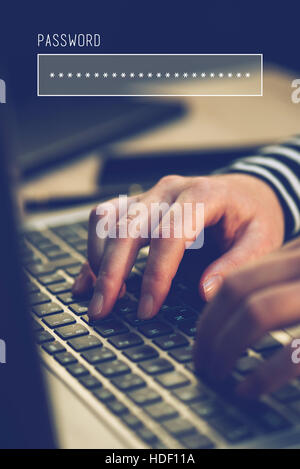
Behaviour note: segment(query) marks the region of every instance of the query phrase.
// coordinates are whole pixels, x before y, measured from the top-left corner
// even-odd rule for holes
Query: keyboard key
[[[55,333],[61,338],[65,340],[71,339],[77,337],[77,336],[88,335],[88,331],[83,325],[79,324],[76,324],[67,326],[63,327],[58,328],[60,329],[55,330]]]
[[[129,334],[119,335],[108,340],[112,345],[119,349],[124,349],[135,346],[143,344],[143,339],[142,341],[141,337],[136,334],[132,333],[127,333]]]
[[[124,316],[124,320],[132,326],[135,327],[139,327],[137,326],[143,325],[145,324],[145,320],[144,320],[137,318],[136,313],[129,313],[131,314],[127,314]]]
[[[38,277],[55,273],[57,270],[63,267],[67,267],[81,264],[81,260],[80,262],[77,258],[70,257],[69,257],[54,261],[56,262],[51,262],[44,264],[35,264],[27,266],[26,267],[29,272],[30,273],[34,276]]]
[[[185,419],[181,417],[178,417],[171,420],[167,420],[167,421],[163,423],[163,426],[167,432],[173,436],[173,437],[178,438],[182,437],[186,435],[191,434],[196,432],[196,430],[192,423]]]
[[[122,420],[127,426],[133,430],[135,430],[143,425],[142,423],[135,415],[131,413],[128,413],[122,416]]]
[[[175,371],[159,375],[156,379],[157,382],[164,387],[168,389],[172,389],[190,384],[190,380],[184,375],[182,373]]]
[[[81,364],[80,363],[76,363],[69,366],[67,366],[67,370],[72,376],[77,377],[81,377],[89,374],[88,370]]]
[[[84,358],[91,364],[96,364],[114,360],[116,359],[116,355],[109,349],[108,349],[104,347],[101,349],[95,349],[89,350],[83,353],[82,356]]]
[[[128,373],[130,373],[130,369],[125,363],[120,360],[115,360],[113,361],[108,363],[104,363],[96,365],[96,369],[103,375],[108,378],[112,378],[118,376]]]
[[[253,433],[249,426],[236,418],[225,412],[224,415],[221,415],[210,420],[210,425],[228,441],[232,443],[237,443],[246,439],[253,437]]]
[[[139,362],[153,358],[155,358],[159,356],[158,352],[152,347],[148,345],[144,345],[136,348],[132,348],[124,352],[124,355],[132,361],[135,362]]]
[[[65,351],[65,349],[62,344],[61,344],[57,341],[53,341],[55,342],[51,342],[44,344],[42,348],[48,353],[51,355],[53,355],[57,353],[60,353]]]
[[[112,379],[112,383],[119,389],[124,392],[126,392],[143,387],[146,385],[145,381],[138,375],[131,373],[132,374],[127,374],[127,375]]]
[[[31,293],[35,293],[40,291],[39,287],[34,283],[30,281],[26,285],[26,289],[29,294]]]
[[[77,362],[76,358],[70,353],[68,352],[64,352],[56,355],[55,354],[55,358],[62,366],[66,366]]]
[[[90,349],[102,347],[102,344],[99,339],[95,336],[91,335],[87,335],[87,336],[78,337],[70,340],[68,343],[75,351],[79,352]]]
[[[38,322],[36,322],[38,321],[32,320],[32,328],[34,332],[41,331],[45,330],[43,328]]]
[[[42,332],[37,332],[35,336],[37,344],[43,344],[47,342],[54,341],[54,337],[47,331],[40,331]]]
[[[148,406],[143,409],[150,415],[150,417],[159,422],[172,418],[177,417],[178,413],[175,408],[168,404],[164,402],[159,402],[159,403]]]
[[[94,329],[103,337],[109,337],[125,333],[129,331],[129,329],[122,322],[115,320],[104,320],[97,322],[95,326],[94,324]]]
[[[80,273],[81,269],[81,265],[77,266],[71,267],[65,269],[65,272],[72,277],[76,277]]]
[[[285,403],[292,402],[290,401],[300,400],[300,390],[291,384],[289,384],[272,393],[273,398],[280,402]]]
[[[63,312],[62,307],[57,304],[53,302],[51,303],[49,303],[41,305],[34,306],[32,309],[34,313],[35,314],[39,317],[41,318],[42,317],[61,312]]]
[[[187,404],[207,399],[209,396],[207,392],[207,391],[200,387],[200,385],[191,385],[189,386],[185,386],[185,387],[174,390],[173,393],[178,399]]]
[[[81,302],[79,303],[75,303],[70,306],[69,309],[77,315],[80,316],[87,313],[88,309],[88,302]]]
[[[255,368],[259,365],[260,361],[256,358],[252,356],[247,356],[239,359],[237,363],[235,368],[239,373],[243,374],[247,374],[255,370]]]
[[[70,314],[66,313],[62,313],[58,314],[55,314],[48,316],[42,320],[49,327],[53,329],[70,324],[73,324],[77,322],[75,320]]]
[[[189,343],[186,338],[182,335],[178,333],[173,333],[168,335],[161,337],[158,338],[153,341],[155,344],[163,350],[169,350],[183,346],[188,345]]]
[[[208,420],[215,416],[217,416],[223,410],[221,404],[216,400],[211,398],[203,401],[197,402],[191,404],[191,408],[197,415],[205,420]]]
[[[128,393],[128,397],[135,402],[135,404],[139,405],[140,406],[144,406],[152,404],[161,401],[161,396],[153,389],[148,387],[146,388],[145,388]]]
[[[183,438],[182,437],[181,441],[184,447],[188,449],[211,449],[214,447],[214,443],[206,436],[198,432]]]
[[[158,437],[149,429],[144,426],[142,427],[137,429],[136,432],[137,436],[139,437],[145,442],[150,445],[151,445],[157,441],[158,441]]]
[[[58,249],[53,249],[49,251],[46,252],[46,255],[50,261],[69,257],[71,255],[67,252],[65,252],[60,248],[56,248]]]
[[[193,348],[192,346],[188,346],[188,347],[179,348],[171,351],[169,354],[172,358],[174,358],[177,362],[182,363],[187,363],[192,361],[193,359]]]
[[[59,283],[56,283],[52,285],[48,286],[48,290],[53,294],[55,295],[66,292],[70,292],[72,288],[72,284],[68,282],[63,282]]]
[[[154,338],[171,333],[172,332],[172,328],[164,322],[156,320],[157,321],[152,321],[139,327],[138,330],[144,335],[148,338]]]
[[[29,295],[29,301],[32,306],[51,302],[51,300],[45,293],[41,292],[37,292]]]
[[[80,383],[85,387],[90,390],[93,390],[102,386],[101,382],[94,376],[92,375],[86,375],[88,376],[84,376],[79,379]]]
[[[185,321],[179,324],[178,323],[178,328],[184,333],[190,337],[195,337],[196,333],[196,325],[194,321]]]
[[[141,369],[147,373],[147,374],[154,375],[161,373],[166,373],[164,372],[170,371],[174,369],[173,365],[167,360],[162,358],[157,359],[144,362],[143,362],[139,365]]]
[[[60,275],[55,273],[56,274],[41,277],[39,280],[40,283],[45,286],[54,284],[62,282],[65,282],[65,278]]]
[[[57,297],[59,301],[66,305],[69,305],[76,302],[76,299],[73,297],[72,292],[66,292],[68,293],[63,293]]]
[[[281,346],[283,345],[270,335],[267,335],[264,337],[258,342],[252,346],[252,349],[258,353],[261,353],[267,350],[273,350],[283,347]]]
[[[196,313],[192,310],[189,308],[181,307],[177,307],[175,308],[168,308],[168,309],[164,314],[165,319],[169,321],[175,325],[178,325],[184,321],[189,320],[194,320],[194,324],[196,320]]]
[[[99,388],[101,389],[96,389],[93,393],[95,397],[99,400],[104,403],[107,403],[111,401],[115,400],[115,397],[110,391],[105,388]]]
[[[270,432],[282,430],[287,428],[291,426],[291,424],[285,417],[280,414],[274,409],[265,403],[263,402],[254,402],[246,404],[247,412],[250,417],[256,418],[256,420],[260,423],[264,430]]]
[[[114,413],[115,415],[120,416],[124,415],[124,414],[128,413],[128,408],[121,402],[115,399],[115,400],[108,401],[107,404],[106,404],[110,411]]]

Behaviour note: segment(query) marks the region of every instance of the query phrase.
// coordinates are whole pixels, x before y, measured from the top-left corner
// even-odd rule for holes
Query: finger
[[[262,290],[246,299],[229,321],[214,339],[210,347],[210,359],[208,365],[211,376],[220,379],[224,378],[232,369],[236,361],[245,349],[263,337],[266,332],[290,326],[300,321],[300,312],[299,308],[300,300],[300,282],[298,281]]]
[[[247,297],[255,291],[275,285],[295,280],[300,275],[300,268],[299,255],[297,256],[293,253],[278,251],[278,253],[271,255],[249,267],[241,269],[224,280],[223,284],[219,293],[213,301],[208,305],[203,313],[200,317],[197,327],[197,334],[195,348],[195,361],[198,371],[205,364],[209,355],[211,344],[218,333],[228,321],[233,312],[237,310],[239,303],[243,301],[243,298]]]
[[[91,269],[87,261],[86,263],[84,263],[78,276],[75,280],[73,285],[72,288],[72,293],[76,296],[81,296],[85,294],[90,291],[93,287],[96,278]]]
[[[236,391],[239,396],[250,399],[257,399],[259,396],[273,392],[300,375],[300,342],[298,338],[296,343],[292,342],[275,354],[267,361],[263,362],[254,372],[238,385]]]
[[[160,183],[147,193],[140,198],[140,202],[132,203],[129,208],[127,213],[118,221],[117,227],[118,235],[116,239],[109,239],[106,244],[95,286],[94,295],[89,306],[89,314],[92,319],[99,319],[105,317],[111,310],[118,296],[120,290],[131,270],[137,255],[141,247],[147,243],[149,238],[149,226],[151,226],[151,204],[155,203],[159,204],[163,200],[172,198],[180,188],[180,184],[174,185],[170,184],[166,194],[166,188]],[[141,234],[136,237],[134,232],[138,224]],[[179,178],[181,183],[183,178]]]

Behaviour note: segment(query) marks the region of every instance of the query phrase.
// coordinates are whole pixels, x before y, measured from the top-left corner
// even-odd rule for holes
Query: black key
[[[57,341],[53,341],[55,342],[51,342],[44,344],[42,348],[48,353],[51,355],[53,355],[57,353],[60,353],[65,351],[65,349],[62,344],[61,344]]]
[[[32,309],[35,314],[39,317],[42,317],[58,313],[63,311],[60,305],[57,304],[53,302],[51,303],[46,303],[48,304],[34,306]]]
[[[164,402],[159,402],[159,403],[148,406],[143,409],[155,420],[159,422],[172,418],[177,417],[178,413],[175,408],[174,408],[170,405]]]
[[[60,249],[59,246],[53,243],[49,240],[47,240],[47,243],[43,243],[39,245],[39,248],[46,256],[48,252],[58,250],[56,249]]]
[[[104,403],[107,403],[111,401],[115,400],[115,396],[108,390],[106,388],[102,388],[100,389],[96,389],[93,393],[95,397],[99,400]]]
[[[69,257],[62,259],[58,260],[55,262],[50,262],[46,264],[34,264],[26,267],[29,272],[34,276],[38,276],[36,277],[52,274],[56,272],[59,268],[63,267],[67,267],[77,265],[82,263],[76,258],[70,257]]]
[[[43,344],[47,342],[54,341],[54,337],[47,331],[40,331],[42,332],[37,332],[35,336],[37,344]]]
[[[188,345],[189,343],[187,339],[182,335],[178,333],[173,333],[162,337],[156,338],[153,342],[163,350],[169,350],[183,346]]]
[[[214,447],[214,443],[206,436],[198,432],[183,438],[182,437],[181,441],[184,447],[188,449],[211,449]]]
[[[153,358],[155,358],[159,356],[158,352],[152,347],[148,345],[144,345],[136,348],[132,348],[124,352],[124,355],[132,361],[135,362],[139,362]]]
[[[128,408],[121,402],[115,399],[115,400],[108,401],[107,404],[106,404],[110,411],[114,413],[115,415],[120,416],[124,415],[124,414],[128,413]]]
[[[55,333],[61,338],[65,340],[66,340],[80,336],[84,335],[88,335],[88,331],[83,325],[79,324],[76,324],[67,326],[63,327],[58,328],[60,329],[55,330]]]
[[[196,326],[195,321],[185,321],[179,324],[178,323],[178,328],[184,333],[190,337],[195,337],[196,331]]]
[[[255,370],[255,369],[260,362],[258,359],[252,356],[247,356],[239,359],[237,363],[235,368],[239,373],[243,374],[247,374]]]
[[[300,400],[300,390],[291,384],[289,384],[272,393],[273,398],[280,402],[285,403],[297,400]]]
[[[103,337],[109,337],[125,333],[129,331],[129,329],[122,322],[115,320],[111,319],[113,320],[107,320],[99,321],[94,325],[94,329]]]
[[[144,335],[148,338],[154,338],[168,334],[172,332],[172,328],[168,325],[165,323],[161,321],[155,320],[145,324],[139,327],[138,330]]]
[[[109,349],[108,349],[104,347],[101,349],[95,349],[89,350],[83,353],[82,356],[84,358],[91,364],[96,364],[114,360],[116,359],[116,355]]]
[[[141,337],[136,334],[130,332],[130,333],[122,335],[119,335],[110,339],[109,338],[109,342],[117,348],[122,350],[127,348],[132,347],[143,344],[143,339],[142,341]]]
[[[197,415],[205,420],[208,420],[215,416],[216,416],[222,412],[223,410],[220,403],[216,400],[211,398],[212,399],[209,399],[191,404],[191,408]]]
[[[89,372],[83,365],[79,363],[76,363],[69,366],[67,366],[67,369],[70,374],[75,377],[81,377],[89,374]]]
[[[267,335],[264,337],[258,342],[252,346],[252,349],[256,351],[257,353],[261,353],[266,351],[275,350],[282,347],[282,346],[283,345],[270,335]]]
[[[71,291],[72,287],[72,284],[68,282],[61,282],[63,283],[59,283],[48,286],[48,290],[53,294],[56,295],[62,293]]]
[[[246,439],[253,437],[253,431],[249,428],[247,424],[225,412],[224,415],[221,415],[210,420],[209,424],[228,441],[232,443],[237,443]]]
[[[73,311],[76,315],[80,316],[87,313],[88,309],[88,303],[86,302],[82,302],[78,303],[75,303],[73,304],[69,307],[71,311]]]
[[[179,348],[174,350],[169,353],[170,356],[174,358],[177,362],[182,363],[187,363],[192,361],[193,359],[193,348],[192,346],[188,346],[188,347]]]
[[[114,361],[107,363],[103,363],[96,365],[96,369],[103,375],[106,377],[111,378],[125,374],[130,373],[130,369],[125,363],[120,360],[114,360]]]
[[[135,430],[143,425],[142,423],[135,415],[131,413],[128,413],[122,416],[122,420],[127,426],[133,430]]]
[[[161,401],[161,397],[154,389],[147,387],[149,388],[145,388],[141,389],[128,393],[128,397],[133,400],[136,404],[140,406],[144,406],[152,404]]]
[[[164,387],[168,389],[172,389],[190,384],[190,380],[184,375],[182,373],[175,371],[159,375],[156,379],[157,382]]]
[[[73,324],[77,322],[75,320],[70,314],[66,313],[59,313],[61,314],[57,314],[51,315],[43,319],[43,322],[49,327],[53,329],[70,324]]]
[[[75,351],[79,352],[90,349],[102,347],[102,344],[99,339],[95,336],[91,335],[87,335],[87,336],[78,337],[70,340],[68,343]]]
[[[194,324],[196,320],[196,313],[192,310],[190,308],[182,307],[178,307],[176,308],[169,308],[164,314],[165,319],[171,322],[175,325],[178,325],[184,321],[189,320],[194,320]]]
[[[68,293],[63,293],[57,297],[63,304],[68,305],[76,302],[76,299],[73,297],[72,292],[66,292]]]
[[[39,280],[41,284],[45,286],[54,284],[62,282],[65,282],[65,278],[60,275],[55,273],[56,274],[41,277]]]
[[[178,399],[187,404],[207,399],[209,396],[207,392],[207,391],[200,387],[200,385],[191,385],[189,386],[185,386],[185,387],[174,390],[173,393]]]
[[[64,258],[67,258],[71,255],[67,252],[64,252],[62,249],[58,248],[59,249],[54,249],[47,252],[46,255],[50,261],[51,261]]]
[[[74,277],[76,277],[81,271],[81,267],[80,265],[78,266],[70,267],[65,269],[66,273],[71,276]]]
[[[137,429],[136,432],[137,436],[139,437],[145,442],[150,445],[158,441],[158,437],[149,429],[144,426],[142,427]]]
[[[133,373],[129,374],[127,374],[127,375],[112,379],[112,383],[119,389],[124,392],[126,392],[143,387],[146,385],[145,381],[139,376]]]
[[[37,292],[29,295],[29,301],[32,306],[51,302],[51,300],[45,293],[41,292]]]
[[[144,362],[139,365],[141,369],[147,373],[147,374],[154,375],[161,373],[165,373],[166,371],[170,371],[174,369],[173,365],[167,360],[162,358],[157,359]]]
[[[61,365],[66,366],[77,362],[76,358],[70,353],[68,352],[64,352],[56,355],[55,354],[55,358]]]
[[[26,285],[27,292],[30,294],[33,293],[39,292],[40,290],[38,286],[32,282],[28,282]]]
[[[196,430],[192,423],[185,419],[181,417],[178,417],[171,420],[167,420],[167,421],[163,423],[163,425],[166,431],[174,437],[179,438],[189,434],[195,433],[197,431]]]
[[[136,313],[129,313],[124,316],[124,320],[132,326],[135,327],[139,327],[137,326],[143,325],[145,324],[145,320],[139,319],[136,315]]]
[[[255,402],[247,404],[247,411],[252,418],[256,418],[257,420],[265,430],[270,432],[282,430],[291,426],[290,422],[283,416],[264,402]]]
[[[32,328],[34,332],[41,331],[45,330],[43,328],[38,322],[36,322],[38,321],[32,320]]]
[[[90,390],[93,390],[101,387],[102,385],[100,381],[95,377],[92,375],[86,375],[88,376],[84,376],[79,379],[80,383],[85,387]]]

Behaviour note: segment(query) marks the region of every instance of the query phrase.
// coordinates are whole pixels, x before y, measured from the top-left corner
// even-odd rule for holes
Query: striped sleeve
[[[256,154],[233,161],[230,165],[215,172],[218,174],[231,173],[235,172],[252,174],[270,184],[278,196],[282,205],[285,216],[285,236],[286,240],[300,234],[300,135],[289,139],[281,144],[263,147]]]

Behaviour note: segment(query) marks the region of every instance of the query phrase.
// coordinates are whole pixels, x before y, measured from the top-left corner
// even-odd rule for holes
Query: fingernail
[[[104,300],[102,293],[96,292],[93,296],[91,301],[89,305],[88,314],[91,319],[96,319],[101,317],[101,315],[103,304],[103,298]]]
[[[203,284],[203,289],[206,300],[207,301],[211,301],[221,286],[223,282],[223,278],[219,275],[215,275],[207,279]]]
[[[138,317],[141,319],[147,319],[151,317],[152,316],[153,306],[153,299],[152,295],[148,294],[144,294],[141,298],[138,309]]]

